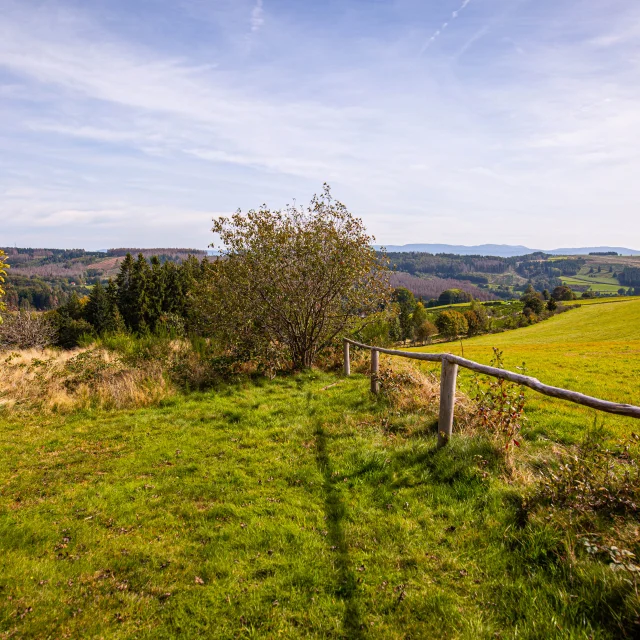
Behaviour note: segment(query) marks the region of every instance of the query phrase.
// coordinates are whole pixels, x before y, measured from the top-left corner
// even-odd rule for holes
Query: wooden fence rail
[[[531,388],[539,393],[596,409],[601,411],[640,419],[640,407],[606,401],[577,392],[544,384],[535,378],[478,363],[449,353],[425,353],[387,349],[364,344],[344,338],[344,375],[350,375],[350,345],[371,350],[371,392],[378,394],[379,353],[429,362],[441,362],[441,375],[438,432],[438,447],[444,446],[451,437],[454,413],[456,381],[458,366],[483,374],[502,379]]]

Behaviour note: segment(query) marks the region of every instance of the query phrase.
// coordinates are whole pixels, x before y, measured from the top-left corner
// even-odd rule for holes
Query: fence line
[[[350,345],[371,350],[371,392],[379,393],[378,373],[379,369],[379,353],[429,362],[441,362],[440,402],[438,428],[438,447],[444,446],[451,436],[455,401],[455,391],[458,366],[483,374],[513,382],[530,388],[542,394],[589,407],[601,411],[640,419],[640,407],[608,401],[558,387],[547,385],[532,377],[485,365],[448,353],[425,353],[387,349],[364,344],[344,338],[344,375],[350,375]]]

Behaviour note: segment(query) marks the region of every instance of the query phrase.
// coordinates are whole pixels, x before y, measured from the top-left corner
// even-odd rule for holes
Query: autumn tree
[[[436,325],[440,333],[444,336],[452,339],[464,334],[468,333],[468,324],[463,314],[454,310],[447,310],[438,314],[436,321]]]
[[[426,342],[431,342],[431,338],[436,334],[437,334],[438,330],[435,324],[428,320],[426,320],[417,327],[416,332],[416,339],[423,344]]]
[[[216,219],[212,230],[220,239],[220,257],[209,265],[204,285],[200,291],[200,316],[214,335],[230,349],[252,355],[259,353],[282,364],[286,360],[295,368],[309,367],[313,364],[319,352],[361,325],[368,314],[378,311],[388,303],[390,294],[385,261],[378,258],[362,221],[351,214],[344,205],[332,198],[329,187],[325,185],[323,193],[313,198],[307,207],[288,206],[283,210],[272,211],[264,205],[259,209]]]

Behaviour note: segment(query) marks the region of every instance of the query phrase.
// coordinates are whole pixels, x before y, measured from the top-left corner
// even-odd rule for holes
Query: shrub
[[[92,325],[87,321],[83,319],[74,319],[68,316],[64,316],[56,315],[57,325],[57,338],[55,344],[66,349],[72,349],[78,347],[82,343],[87,343],[86,336],[94,336],[94,330]]]
[[[536,500],[553,507],[562,507],[581,514],[596,512],[610,516],[618,514],[640,514],[640,481],[639,458],[637,454],[637,435],[629,441],[623,441],[610,448],[603,445],[604,433],[595,426],[585,436],[583,440],[574,451],[561,456],[558,467],[545,473],[537,487]]]
[[[524,418],[525,395],[523,387],[498,378],[491,378],[482,379],[476,376],[474,380],[475,392],[476,413],[483,431],[500,442],[506,451],[514,444],[519,447],[518,435],[521,429]],[[493,348],[494,356],[491,361],[491,367],[504,368],[502,353],[499,349]],[[526,369],[523,363],[521,370]]]
[[[4,321],[0,326],[0,349],[43,349],[53,343],[56,338],[56,330],[49,318],[40,313],[25,311],[18,311],[5,317]]]

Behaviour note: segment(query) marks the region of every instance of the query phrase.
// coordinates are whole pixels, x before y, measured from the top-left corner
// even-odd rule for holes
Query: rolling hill
[[[561,248],[548,250],[534,249],[521,245],[490,244],[472,245],[429,244],[419,243],[417,244],[395,245],[377,245],[376,249],[384,246],[388,252],[423,252],[437,254],[475,255],[505,257],[512,257],[528,255],[534,253],[543,253],[553,255],[586,255],[596,252],[614,252],[626,256],[635,256],[640,255],[640,251],[622,247],[608,247],[604,246],[596,247]]]
[[[526,373],[546,383],[581,392],[608,400],[640,405],[640,299],[629,299],[614,302],[586,304],[536,325],[503,333],[486,335],[471,339],[417,349],[427,351],[448,351],[482,363],[490,363],[494,346],[503,352],[505,368],[513,370],[525,363]],[[592,410],[527,392],[529,410],[530,428],[570,438],[578,437],[596,417]],[[638,421],[598,413],[597,418],[621,433],[628,433],[639,428]],[[470,376],[466,372],[462,376],[462,388],[470,389]]]

